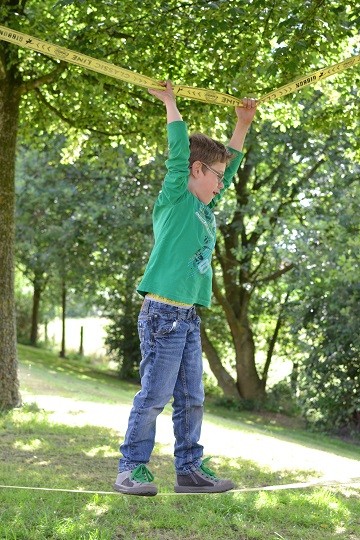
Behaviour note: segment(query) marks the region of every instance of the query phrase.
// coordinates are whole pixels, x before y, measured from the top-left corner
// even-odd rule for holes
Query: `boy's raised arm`
[[[244,98],[243,101],[244,107],[236,107],[235,109],[237,117],[237,122],[232,136],[228,144],[228,146],[236,150],[241,151],[242,150],[246,135],[256,112],[257,104],[257,100],[250,98]]]
[[[152,89],[148,89],[149,93],[156,97],[164,103],[166,107],[167,115],[167,122],[170,123],[174,121],[181,121],[182,117],[177,107],[176,100],[172,87],[172,83],[168,79],[168,81],[160,83],[165,87],[164,91]]]

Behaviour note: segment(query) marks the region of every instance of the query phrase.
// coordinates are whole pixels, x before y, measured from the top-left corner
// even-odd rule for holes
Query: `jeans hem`
[[[189,474],[198,470],[201,465],[202,461],[202,459],[200,459],[192,464],[192,465],[187,467],[184,469],[180,470],[176,469],[176,474],[180,476],[184,476]]]

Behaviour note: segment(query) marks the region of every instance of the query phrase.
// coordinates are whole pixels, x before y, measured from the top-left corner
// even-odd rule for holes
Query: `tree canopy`
[[[214,263],[214,297],[232,340],[235,374],[224,368],[224,361],[216,343],[204,334],[204,345],[223,390],[233,396],[250,399],[262,396],[265,388],[268,364],[261,371],[256,363],[260,314],[256,304],[268,298],[267,316],[272,317],[274,331],[268,332],[266,349],[269,362],[294,288],[289,277],[293,269],[302,267],[300,238],[312,244],[315,235],[309,232],[316,219],[314,200],[319,197],[330,207],[336,192],[356,171],[351,164],[359,160],[359,126],[356,100],[359,70],[355,67],[321,83],[262,106],[246,146],[245,159],[230,196],[219,215],[219,240]],[[355,1],[327,3],[323,0],[310,0],[300,4],[294,0],[269,5],[262,1],[131,1],[105,3],[62,0],[38,3],[33,0],[7,0],[0,6],[0,23],[14,29],[116,64],[159,80],[170,78],[175,83],[214,89],[238,96],[260,96],[300,76],[359,53],[358,27],[360,18]],[[140,163],[151,165],[154,154],[165,147],[164,110],[145,90],[0,41],[0,180],[2,195],[0,202],[0,296],[0,376],[2,407],[12,406],[20,401],[17,388],[13,290],[14,242],[14,172],[17,137],[22,146],[45,151],[44,140],[55,141],[60,134],[65,134],[66,144],[53,159],[55,176],[67,162],[86,171],[87,150],[102,158],[109,148],[123,148],[127,156],[136,155]],[[234,113],[230,108],[213,106],[179,98],[179,106],[191,130],[204,131],[226,143],[234,121]],[[79,174],[77,186],[89,203],[93,185]],[[103,238],[101,229],[84,218],[86,234]],[[121,262],[124,271],[130,264],[123,239]],[[131,186],[131,176],[123,175],[126,187]],[[102,161],[103,177],[112,183]],[[329,177],[334,188],[332,192],[327,188]],[[85,251],[91,260],[96,250]],[[133,207],[133,216],[139,217],[138,207]],[[123,189],[124,200],[130,197]],[[83,229],[75,234],[82,237]]]

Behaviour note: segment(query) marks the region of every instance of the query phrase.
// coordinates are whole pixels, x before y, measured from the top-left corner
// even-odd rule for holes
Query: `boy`
[[[175,491],[185,493],[212,493],[228,491],[234,487],[231,481],[218,478],[202,458],[204,449],[199,443],[203,413],[204,392],[202,382],[202,353],[200,337],[200,322],[195,305],[210,307],[212,277],[211,256],[215,244],[216,234],[215,218],[212,209],[231,183],[243,156],[241,152],[247,131],[256,112],[256,99],[243,99],[244,107],[236,108],[237,123],[228,148],[204,135],[198,134],[188,138],[186,126],[178,109],[170,80],[164,91],[148,90],[151,94],[163,102],[167,113],[169,152],[166,175],[153,211],[154,245],[144,276],[137,290],[145,299],[139,315],[138,326],[142,359],[140,365],[141,389],[135,396],[124,441],[120,448],[123,456],[119,462],[119,472],[114,487],[117,492],[136,495],[156,495],[157,491],[153,476],[147,467],[155,441],[156,418],[173,396],[173,421],[175,440],[174,452],[176,475]]]

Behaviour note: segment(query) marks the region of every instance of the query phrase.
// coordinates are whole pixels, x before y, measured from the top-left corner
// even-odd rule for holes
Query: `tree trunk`
[[[35,278],[33,285],[33,296],[32,317],[31,322],[30,343],[33,347],[37,345],[38,334],[39,314],[40,303],[42,288]]]
[[[237,388],[242,399],[251,400],[261,400],[265,398],[265,389],[259,376],[256,369],[255,358],[255,348],[253,334],[249,325],[247,314],[244,314],[240,320],[237,334],[234,339],[236,355]]]
[[[217,380],[218,384],[224,393],[225,396],[232,399],[239,400],[239,393],[234,380],[224,367],[218,354],[216,350],[213,345],[209,339],[205,329],[202,325],[201,327],[201,333],[202,347],[210,366],[212,372]]]
[[[270,340],[265,363],[262,375],[262,383],[265,389],[267,383],[268,375],[269,370],[275,348],[282,325],[283,321],[283,316],[284,308],[287,304],[290,294],[288,291],[282,304],[281,302],[278,318],[276,322],[275,328]]]
[[[80,331],[80,342],[79,351],[79,355],[82,356],[84,355],[84,328],[85,327],[81,326]]]
[[[6,72],[0,55],[0,409],[10,409],[20,404],[16,342],[16,327],[14,289],[14,253],[15,231],[15,166],[16,142],[20,97],[12,75]]]
[[[66,357],[66,334],[65,330],[66,316],[66,284],[64,279],[63,278],[62,285],[62,334],[61,349],[59,355],[62,359]]]
[[[139,364],[139,358],[140,354],[139,350],[137,324],[138,308],[134,301],[133,295],[134,285],[134,273],[132,267],[130,266],[126,277],[125,290],[123,309],[123,315],[121,323],[121,332],[123,336],[121,343],[121,352],[122,360],[119,375],[120,379],[131,381],[138,380],[137,368]]]
[[[230,329],[235,350],[237,379],[236,384],[237,399],[256,400],[262,400],[265,396],[265,390],[261,380],[256,370],[255,357],[255,346],[252,332],[250,326],[248,316],[248,309],[250,298],[250,293],[238,285],[236,290],[225,286],[226,294],[224,295],[221,291],[214,274],[213,281],[213,291],[216,298],[223,309]],[[223,277],[226,285],[228,285],[229,279],[225,271]],[[214,348],[208,339],[207,347],[211,355],[210,347]],[[202,345],[206,344],[206,335]],[[217,363],[222,364],[219,358]],[[213,367],[209,360],[212,371]],[[222,370],[226,370],[221,366]]]

